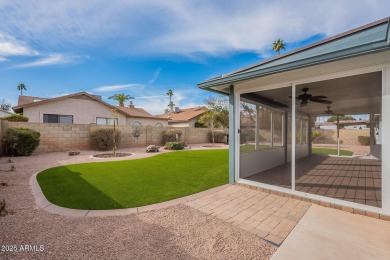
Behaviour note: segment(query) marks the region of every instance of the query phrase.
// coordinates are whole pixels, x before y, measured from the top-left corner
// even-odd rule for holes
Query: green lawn
[[[337,149],[327,148],[312,148],[312,153],[315,154],[335,155],[337,155]],[[346,150],[340,150],[340,155],[343,156],[352,156],[353,154],[353,152]]]
[[[88,163],[56,167],[43,171],[37,175],[37,180],[46,198],[54,204],[68,208],[81,209],[113,209],[128,208],[152,204],[182,197],[228,183],[228,150],[206,150],[201,151],[185,151],[166,153],[149,158],[123,161]]]
[[[244,152],[251,151],[255,150],[255,145],[253,144],[243,144],[245,145],[240,145],[240,152]],[[268,149],[271,147],[268,145],[260,145],[259,148],[262,149]]]

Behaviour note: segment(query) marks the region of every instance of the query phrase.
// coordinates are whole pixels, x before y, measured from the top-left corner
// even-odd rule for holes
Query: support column
[[[390,215],[390,160],[386,159],[390,154],[390,66],[387,66],[382,72],[382,134],[382,194],[382,207],[385,212]]]
[[[286,163],[288,162],[288,146],[287,142],[288,136],[287,138],[288,132],[288,113],[289,112],[285,111],[283,117],[283,123],[282,127],[283,131],[283,138],[282,142],[284,149],[285,164]]]
[[[232,184],[235,182],[235,156],[236,158],[235,149],[235,135],[237,131],[237,129],[235,129],[235,117],[234,96],[234,87],[232,84],[229,88],[230,92],[229,97],[229,183]]]
[[[271,123],[270,130],[270,145],[272,149],[274,146],[274,124],[273,120],[274,121],[273,113],[271,110],[270,119],[270,125]]]
[[[258,150],[259,148],[259,105],[256,105],[256,120],[255,124],[256,122],[255,129],[255,149]]]
[[[340,155],[340,145],[339,130],[339,115],[337,115],[337,153],[339,157]]]
[[[291,186],[293,191],[295,191],[295,169],[296,149],[296,101],[295,103],[296,97],[296,88],[295,84],[292,84],[292,132],[291,139],[292,137],[291,158]]]
[[[311,115],[308,116],[307,131],[307,140],[308,146],[309,152],[308,150],[308,155],[311,155],[312,153],[312,127],[311,123],[312,117]]]

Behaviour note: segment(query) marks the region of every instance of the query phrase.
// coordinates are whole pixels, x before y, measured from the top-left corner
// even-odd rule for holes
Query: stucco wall
[[[129,116],[126,120],[126,125],[131,125],[133,121],[139,121],[142,125],[143,126],[155,126],[156,123],[159,122],[164,126],[168,126],[168,120],[151,119],[143,118],[129,118]]]
[[[195,127],[195,123],[197,122],[198,117],[196,117],[192,119],[187,122],[181,122],[173,123],[169,123],[170,126],[175,127],[190,127],[194,128]]]
[[[73,124],[87,124],[96,123],[96,117],[118,118],[118,125],[126,125],[126,118],[123,114],[115,113],[108,107],[103,105],[97,101],[92,100],[88,99],[66,98],[66,99],[48,103],[40,105],[36,105],[31,107],[27,107],[23,109],[23,114],[29,118],[29,122],[36,123],[43,123],[43,114],[52,114],[69,115],[73,115]]]

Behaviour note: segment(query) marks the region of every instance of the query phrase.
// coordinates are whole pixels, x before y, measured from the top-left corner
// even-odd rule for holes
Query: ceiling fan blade
[[[307,106],[308,103],[307,100],[303,100],[300,104],[300,107],[304,107]]]
[[[331,104],[334,102],[331,101],[319,99],[311,98],[310,101],[320,103],[327,104]]]
[[[325,99],[328,97],[324,96],[313,96],[310,98],[319,99]]]

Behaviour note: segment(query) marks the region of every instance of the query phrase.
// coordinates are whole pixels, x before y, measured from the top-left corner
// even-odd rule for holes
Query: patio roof
[[[389,31],[390,17],[377,21],[346,32],[323,40],[301,48],[261,62],[245,68],[204,81],[198,84],[198,87],[204,89],[211,91],[215,91],[222,94],[229,94],[229,84],[239,81],[296,69],[310,66],[372,53],[390,50],[390,38]],[[223,85],[227,88],[217,89],[214,87]]]

